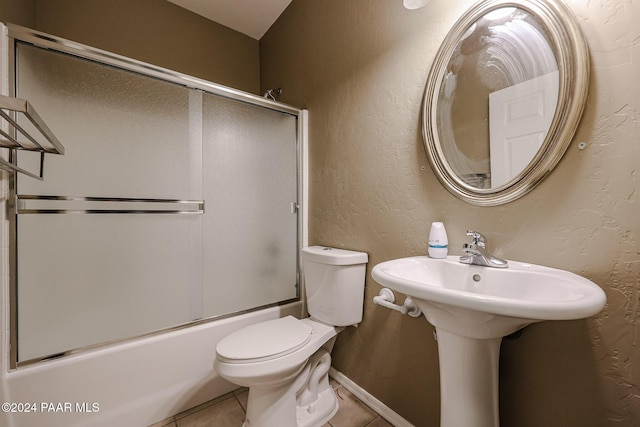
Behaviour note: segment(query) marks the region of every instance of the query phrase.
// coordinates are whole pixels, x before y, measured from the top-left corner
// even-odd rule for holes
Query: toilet
[[[249,388],[247,411],[243,427],[319,427],[326,423],[338,411],[338,401],[332,388],[329,384],[328,373],[331,363],[330,354],[337,334],[347,326],[359,323],[362,319],[366,263],[369,259],[366,253],[319,246],[302,248],[301,255],[304,275],[307,307],[310,317],[299,319],[289,316],[252,325],[234,332],[222,339],[217,345],[214,366],[219,375],[232,383]]]

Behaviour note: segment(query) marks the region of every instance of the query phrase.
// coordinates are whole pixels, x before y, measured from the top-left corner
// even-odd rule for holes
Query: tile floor
[[[158,423],[149,427],[241,427],[244,420],[248,391],[247,389],[240,389],[206,403]],[[339,384],[332,380],[332,385],[340,401],[340,407],[337,413],[324,427],[393,427],[390,424]]]

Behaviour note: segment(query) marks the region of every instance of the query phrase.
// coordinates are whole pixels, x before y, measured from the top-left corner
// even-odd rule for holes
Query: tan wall
[[[22,1],[18,0],[0,0],[0,22],[6,23],[10,22],[19,25],[31,28],[35,28],[35,6],[36,0],[26,0]]]
[[[259,45],[257,40],[206,19],[164,0],[29,0],[0,0],[0,20],[24,26],[146,62],[256,94],[260,93],[259,58]]]
[[[467,228],[484,232],[498,256],[563,268],[588,277],[605,289],[609,302],[603,313],[590,320],[538,323],[527,328],[520,339],[503,343],[501,362],[501,417],[503,426],[632,426],[640,419],[640,313],[640,208],[639,204],[640,154],[640,51],[638,47],[640,4],[621,0],[604,2],[567,1],[581,22],[592,52],[591,94],[577,136],[556,170],[533,192],[519,200],[500,207],[474,207],[456,199],[441,186],[428,166],[420,134],[420,111],[426,77],[437,48],[455,19],[475,0],[455,1],[435,0],[419,11],[404,10],[400,0],[295,0],[261,41],[262,87],[283,86],[282,101],[310,109],[310,159],[311,193],[310,242],[365,251],[371,256],[368,268],[384,260],[425,253],[429,222],[443,219],[448,229],[452,254],[459,254]],[[416,426],[438,426],[439,406],[437,347],[425,318],[410,318],[371,304],[380,287],[367,275],[364,322],[356,329],[351,327],[340,335],[334,353],[334,366]],[[579,140],[589,143],[583,152],[576,147]]]

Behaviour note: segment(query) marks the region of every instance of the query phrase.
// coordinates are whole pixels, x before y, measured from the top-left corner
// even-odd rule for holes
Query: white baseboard
[[[360,400],[376,412],[383,418],[395,427],[414,427],[413,425],[369,393],[340,372],[331,367],[329,373],[329,375]]]

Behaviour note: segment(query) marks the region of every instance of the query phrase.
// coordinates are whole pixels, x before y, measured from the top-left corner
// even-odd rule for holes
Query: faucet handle
[[[486,244],[487,240],[485,236],[478,232],[470,230],[469,230],[465,233],[472,238],[472,243],[481,247],[486,247]]]

